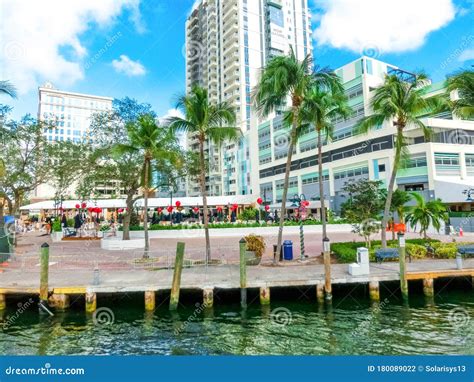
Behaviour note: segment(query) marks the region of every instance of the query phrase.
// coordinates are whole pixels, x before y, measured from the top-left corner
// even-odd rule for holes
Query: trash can
[[[291,261],[289,260],[293,260],[293,244],[291,240],[285,240],[283,243],[283,254],[284,260]]]
[[[456,265],[458,270],[463,269],[463,263],[462,254],[458,252],[456,254]]]

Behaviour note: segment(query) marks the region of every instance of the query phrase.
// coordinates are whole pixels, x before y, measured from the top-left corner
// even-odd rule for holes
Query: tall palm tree
[[[424,88],[429,82],[427,77],[423,74],[416,74],[410,81],[406,81],[395,75],[386,75],[384,82],[380,87],[376,88],[370,103],[373,114],[364,118],[357,124],[356,128],[361,132],[366,133],[370,130],[382,126],[384,122],[392,123],[396,130],[395,137],[395,154],[392,171],[387,190],[387,195],[382,222],[381,239],[383,248],[387,247],[386,228],[389,219],[392,197],[394,190],[397,173],[398,168],[408,156],[405,138],[405,129],[409,126],[415,126],[421,129],[426,137],[431,136],[431,130],[422,122],[422,117],[436,112],[440,107],[439,99],[435,97],[428,98],[424,97]]]
[[[0,81],[0,94],[4,94],[8,95],[12,98],[17,98],[17,92],[15,87],[8,81],[3,80],[5,81]]]
[[[328,73],[328,79],[332,78],[331,86],[322,85],[317,83],[311,87],[305,96],[302,106],[301,115],[303,123],[313,124],[317,134],[318,153],[317,156],[318,160],[319,186],[321,209],[321,217],[323,232],[323,240],[327,235],[327,226],[323,181],[322,157],[323,137],[327,140],[331,139],[334,131],[334,125],[333,120],[338,117],[349,117],[351,110],[347,104],[347,99],[345,95],[343,86],[338,76],[332,73]]]
[[[178,163],[179,159],[176,154],[176,139],[170,129],[158,126],[154,117],[149,114],[138,116],[137,122],[129,122],[126,126],[128,137],[128,143],[117,143],[113,148],[115,155],[121,155],[135,153],[140,153],[143,157],[143,166],[140,174],[141,180],[141,184],[144,194],[144,232],[145,240],[144,259],[149,257],[148,213],[148,201],[149,193],[152,188],[152,173],[153,167],[158,168],[160,163],[167,162]]]
[[[462,118],[469,119],[474,119],[474,70],[465,70],[447,78],[447,87],[448,95],[453,91],[458,91],[458,99],[451,102],[454,114]]]
[[[421,194],[415,192],[411,192],[416,202],[415,206],[410,207],[409,212],[406,218],[410,225],[414,227],[418,224],[420,225],[420,235],[423,234],[424,239],[427,239],[427,230],[431,224],[439,233],[441,226],[441,221],[446,221],[448,218],[447,208],[440,199],[438,199],[426,202],[424,198]]]
[[[211,261],[211,253],[209,231],[209,221],[207,200],[206,179],[207,170],[205,150],[205,143],[209,142],[216,145],[220,145],[225,141],[236,141],[241,135],[241,130],[237,127],[235,127],[236,117],[233,107],[226,103],[210,104],[207,90],[199,86],[195,85],[188,95],[180,97],[177,103],[177,108],[181,110],[185,116],[184,118],[178,117],[170,117],[167,122],[173,131],[182,131],[196,136],[199,144],[200,184],[203,201],[204,224],[206,245],[206,265]]]
[[[277,56],[271,59],[263,70],[259,82],[255,88],[253,94],[253,100],[257,110],[265,118],[275,111],[285,106],[288,98],[292,101],[289,111],[291,127],[288,139],[288,149],[279,226],[277,249],[277,254],[281,251],[283,228],[286,212],[286,205],[292,156],[298,137],[298,131],[301,126],[301,121],[300,112],[305,95],[312,84],[319,83],[328,83],[332,77],[327,69],[312,73],[313,63],[311,55],[307,55],[302,61],[298,60],[292,47],[289,54],[285,56]]]

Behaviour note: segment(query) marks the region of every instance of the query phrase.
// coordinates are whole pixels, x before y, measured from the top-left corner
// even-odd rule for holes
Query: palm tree
[[[288,98],[291,98],[291,107],[288,114],[290,118],[291,127],[288,139],[288,150],[284,183],[280,216],[277,249],[277,254],[281,251],[283,228],[286,211],[286,204],[293,151],[298,139],[298,131],[301,126],[301,118],[300,114],[303,101],[309,87],[318,83],[330,83],[333,76],[326,69],[312,73],[312,60],[311,55],[307,55],[302,61],[298,60],[292,47],[288,56],[277,56],[271,59],[263,70],[258,85],[254,88],[253,100],[257,110],[263,117],[267,117],[273,112],[285,106]]]
[[[453,91],[457,91],[459,99],[450,102],[454,113],[461,118],[470,119],[474,118],[474,70],[464,70],[448,78],[447,83],[447,89],[448,95]]]
[[[216,145],[221,145],[225,140],[236,141],[241,135],[241,130],[234,126],[236,122],[236,116],[233,107],[226,103],[210,104],[207,90],[199,86],[195,85],[189,94],[184,96],[180,97],[177,103],[177,108],[184,113],[185,117],[171,117],[167,120],[172,131],[182,131],[196,136],[199,144],[200,184],[203,201],[204,224],[206,245],[206,264],[209,264],[211,257],[211,253],[209,231],[209,221],[207,200],[206,179],[207,169],[205,153],[205,143],[209,142]]]
[[[303,123],[313,124],[317,134],[318,150],[318,156],[319,187],[321,208],[321,217],[323,232],[323,240],[327,235],[327,226],[323,181],[322,157],[323,135],[328,140],[332,138],[334,127],[333,120],[339,116],[348,117],[351,111],[347,104],[347,99],[345,95],[343,86],[338,76],[328,72],[328,79],[332,78],[332,83],[328,86],[317,83],[309,89],[304,99],[301,110],[301,116]]]
[[[427,230],[431,224],[439,233],[441,226],[441,221],[446,221],[448,218],[448,214],[447,209],[440,199],[438,199],[427,202],[421,194],[414,192],[411,193],[416,201],[416,206],[410,207],[409,212],[406,218],[410,225],[414,227],[418,224],[420,225],[420,235],[423,234],[424,239],[427,239]]]
[[[401,164],[408,156],[404,132],[407,126],[415,126],[421,129],[426,137],[430,137],[431,133],[430,129],[423,123],[422,117],[436,112],[440,106],[439,98],[434,97],[428,98],[424,97],[424,88],[429,82],[427,77],[423,74],[415,74],[410,81],[406,81],[395,75],[386,75],[384,82],[380,87],[376,88],[370,103],[373,114],[364,118],[357,124],[356,129],[366,134],[369,130],[382,126],[384,122],[392,123],[396,130],[395,137],[395,154],[392,171],[388,186],[387,195],[382,222],[381,239],[383,248],[387,247],[386,228],[389,217],[393,192],[398,169]]]
[[[8,95],[12,98],[17,98],[17,92],[15,87],[8,81],[0,81],[0,94],[4,94]]]
[[[129,142],[116,144],[113,149],[115,155],[120,155],[136,153],[140,153],[143,157],[143,166],[140,174],[141,180],[141,184],[144,194],[144,231],[145,241],[144,258],[149,258],[148,215],[148,199],[152,181],[152,175],[153,165],[158,168],[160,163],[165,162],[178,162],[179,158],[176,155],[176,140],[170,129],[158,126],[153,116],[149,114],[145,114],[138,117],[137,121],[127,123],[126,128]]]

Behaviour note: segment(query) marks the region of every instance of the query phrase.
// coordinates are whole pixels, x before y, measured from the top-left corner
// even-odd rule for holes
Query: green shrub
[[[414,259],[422,259],[427,257],[427,250],[425,246],[417,244],[407,243],[406,245],[406,249],[409,255]]]
[[[432,246],[435,250],[435,258],[448,259],[454,259],[456,256],[457,249],[457,245],[454,243],[433,243]]]
[[[62,232],[61,222],[60,219],[55,219],[52,225],[52,232]]]
[[[258,212],[259,211],[255,208],[247,208],[243,210],[243,212],[238,215],[238,219],[243,221],[247,221],[256,220],[256,215]]]

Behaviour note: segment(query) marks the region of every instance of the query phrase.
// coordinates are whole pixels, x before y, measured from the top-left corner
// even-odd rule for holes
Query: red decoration
[[[161,214],[163,210],[160,206],[159,208],[157,208],[158,213]]]
[[[176,201],[175,205],[177,205],[175,206],[179,208],[181,206],[181,202],[180,201]]]
[[[260,206],[263,202],[262,197],[261,199],[260,196],[257,200],[257,202]]]
[[[217,206],[217,211],[220,212],[222,212],[223,209],[220,205],[218,208]]]
[[[198,207],[194,207],[193,210],[196,214],[197,213],[199,212],[199,208]]]
[[[98,213],[102,213],[102,209],[101,208],[97,208],[96,211]]]
[[[173,210],[173,207],[172,206],[168,206],[167,209],[167,210],[170,214]]]
[[[118,211],[118,213],[122,213],[123,212],[123,208],[119,208]]]
[[[237,204],[233,204],[231,208],[231,209],[235,211],[236,210],[238,209],[238,205]]]
[[[87,206],[87,205],[84,201],[82,204],[81,202],[81,206],[84,210]]]
[[[267,212],[270,210],[270,206],[268,205],[267,206],[266,204],[265,209]]]
[[[78,205],[77,203],[75,206],[76,209],[79,209],[80,207],[79,203]]]
[[[303,201],[303,206],[308,207],[310,203],[309,201]]]

